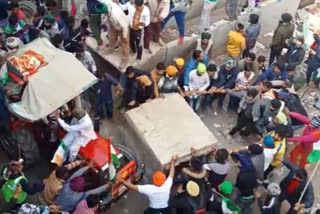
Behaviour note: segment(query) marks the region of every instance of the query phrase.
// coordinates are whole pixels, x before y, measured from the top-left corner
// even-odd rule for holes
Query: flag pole
[[[310,176],[308,181],[304,188],[302,193],[300,197],[298,202],[296,203],[300,203],[306,191],[308,186],[311,182],[312,179],[315,174],[315,171],[316,173],[318,166],[319,168],[320,162],[320,161],[318,161],[311,175]]]

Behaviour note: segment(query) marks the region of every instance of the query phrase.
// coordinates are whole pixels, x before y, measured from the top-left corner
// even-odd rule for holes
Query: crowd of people
[[[311,48],[305,46],[303,37],[293,38],[295,27],[290,13],[283,13],[272,38],[270,56],[256,56],[254,49],[260,33],[259,15],[250,14],[248,27],[239,22],[227,35],[226,60],[222,65],[215,65],[213,55],[214,51],[210,32],[210,12],[218,0],[206,0],[201,15],[201,36],[194,44],[192,57],[188,60],[178,55],[169,66],[159,61],[151,72],[138,69],[135,65],[128,65],[130,53],[136,54],[137,63],[141,60],[144,48],[151,55],[150,44],[151,39],[161,46],[166,46],[161,39],[161,31],[173,15],[176,20],[179,33],[178,44],[183,45],[185,27],[184,18],[192,1],[136,0],[123,3],[101,0],[87,0],[88,19],[79,20],[80,25],[76,27],[75,12],[63,9],[56,14],[57,3],[53,0],[38,0],[29,8],[35,8],[32,18],[20,9],[20,5],[9,1],[0,1],[0,121],[8,121],[10,116],[5,103],[12,92],[6,88],[8,70],[13,69],[7,59],[24,45],[40,37],[45,37],[57,48],[70,52],[93,74],[99,79],[93,90],[95,94],[95,115],[101,119],[112,119],[114,106],[112,86],[117,87],[116,94],[121,100],[118,108],[131,109],[157,98],[162,98],[171,93],[179,93],[196,113],[207,110],[213,111],[214,115],[227,104],[228,110],[237,112],[238,118],[228,135],[256,136],[259,142],[242,149],[228,150],[224,148],[216,149],[205,157],[197,157],[195,149],[191,148],[192,157],[188,166],[175,176],[175,166],[176,156],[172,157],[168,177],[161,171],[154,172],[152,179],[154,184],[142,185],[135,185],[118,177],[119,182],[131,190],[148,196],[149,206],[145,213],[153,214],[177,212],[182,214],[195,213],[238,213],[251,214],[255,200],[262,214],[280,213],[280,205],[285,199],[290,205],[289,213],[296,213],[304,209],[313,207],[314,195],[312,184],[308,182],[308,174],[306,170],[309,164],[308,158],[320,136],[320,115],[313,115],[310,120],[308,114],[296,92],[296,81],[295,74],[300,66],[307,63],[306,83],[318,88],[320,79],[320,32],[314,32],[314,43]],[[68,120],[60,117],[60,111],[47,119],[67,132],[53,157],[53,161],[56,165],[54,171],[42,183],[29,183],[23,172],[23,160],[12,161],[1,171],[1,212],[16,210],[19,213],[97,213],[100,201],[99,194],[109,190],[111,183],[89,190],[85,187],[85,173],[93,167],[95,163],[76,160],[79,149],[93,139],[97,138],[90,115],[83,109],[78,106],[68,113]],[[94,59],[86,48],[85,41],[88,36],[94,37],[102,54],[111,54],[121,47],[121,68],[127,68],[119,81],[96,66]],[[230,0],[226,4],[229,20],[235,19],[242,8],[240,1]],[[283,166],[287,167],[290,173],[279,183],[269,181],[273,172]],[[235,182],[226,179],[233,161],[239,169]],[[26,204],[26,196],[40,193],[39,199],[42,205]],[[102,24],[108,24],[108,44],[101,38]],[[296,144],[287,159],[288,141]],[[258,5],[259,1],[247,1],[249,9]],[[296,132],[304,128],[300,137]],[[71,118],[76,119],[76,123],[70,122]]]

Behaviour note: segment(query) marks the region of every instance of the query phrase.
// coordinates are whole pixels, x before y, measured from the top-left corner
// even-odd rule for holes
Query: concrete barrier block
[[[173,41],[167,44],[167,48],[165,57],[164,62],[166,64],[172,64],[174,59],[174,58],[179,57],[186,58],[184,59],[190,58],[191,55],[193,51],[192,48],[193,45],[199,37],[198,35],[194,35],[196,36],[189,37],[185,37],[184,43],[183,45],[179,45],[178,46],[177,41]]]
[[[213,46],[212,51],[213,56],[216,56],[224,54],[226,51],[226,47],[228,36],[227,36],[230,30],[234,29],[236,22],[225,22],[223,25],[222,22],[212,31],[209,32],[212,33]]]
[[[162,99],[156,99],[144,104],[139,107],[126,112],[125,116],[128,122],[136,132],[138,137],[140,138],[140,141],[146,149],[153,152],[149,155],[154,155],[162,166],[164,166],[170,162],[172,155],[179,154],[179,162],[183,162],[190,159],[190,148],[193,147],[198,150],[199,154],[205,154],[212,146],[218,142],[210,131],[193,111],[181,96],[177,94],[170,94]]]

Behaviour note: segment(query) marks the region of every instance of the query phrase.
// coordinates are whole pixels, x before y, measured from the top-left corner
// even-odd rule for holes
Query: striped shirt
[[[86,200],[82,200],[76,207],[75,212],[74,210],[73,214],[95,214],[94,210],[93,209],[88,207],[87,202]]]

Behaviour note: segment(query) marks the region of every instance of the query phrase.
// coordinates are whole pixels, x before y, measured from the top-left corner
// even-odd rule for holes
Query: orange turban
[[[172,65],[171,65],[167,67],[166,70],[166,74],[171,77],[175,76],[176,75],[178,71],[176,67]]]
[[[161,186],[165,183],[166,179],[166,175],[162,172],[160,171],[156,171],[153,175],[153,182],[155,186]]]

